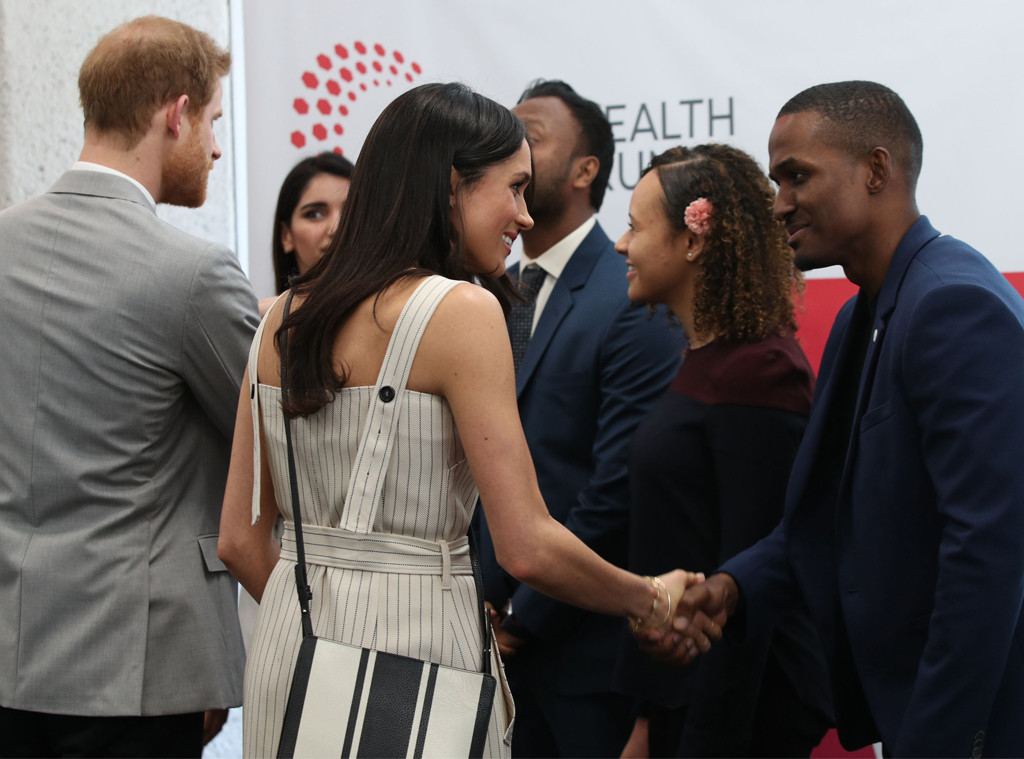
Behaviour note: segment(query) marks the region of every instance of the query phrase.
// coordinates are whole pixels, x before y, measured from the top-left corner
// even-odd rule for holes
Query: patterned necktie
[[[545,271],[535,264],[530,264],[521,273],[521,278],[518,286],[520,293],[525,297],[525,302],[512,302],[509,318],[509,329],[515,369],[517,373],[531,335],[537,295],[546,275]]]

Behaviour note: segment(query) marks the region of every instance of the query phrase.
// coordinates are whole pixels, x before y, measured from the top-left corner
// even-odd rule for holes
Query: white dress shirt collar
[[[532,335],[554,287],[563,270],[576,250],[596,224],[596,217],[592,216],[578,227],[548,249],[536,257],[531,259],[523,255],[520,261],[520,274],[528,266],[532,264],[538,266],[544,270],[547,275],[537,293],[536,304],[533,317]]]
[[[533,259],[522,256],[520,265],[521,269],[530,264],[535,264],[544,270],[550,277],[557,279],[561,274],[573,254],[579,245],[591,231],[596,223],[596,217],[592,216],[582,224],[548,249]]]
[[[76,161],[71,168],[71,170],[82,171],[93,171],[110,174],[124,178],[131,182],[140,189],[153,209],[156,209],[156,203],[153,197],[146,187],[133,178],[115,169],[99,164],[83,161]]]

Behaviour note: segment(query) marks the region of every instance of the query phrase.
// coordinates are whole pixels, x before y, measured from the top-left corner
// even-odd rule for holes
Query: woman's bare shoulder
[[[498,316],[503,322],[504,318],[500,304],[493,294],[481,286],[468,282],[462,282],[457,285],[447,294],[438,307],[436,315],[451,318],[464,318],[476,316],[483,318]]]
[[[477,340],[486,340],[488,334],[495,331],[507,334],[505,317],[498,299],[490,292],[478,285],[471,283],[460,283],[449,292],[439,305],[429,325],[425,338],[441,336],[451,349],[458,349],[464,341]]]
[[[502,309],[496,297],[480,286],[470,283],[461,283],[453,288],[440,303],[424,333],[410,379],[410,387],[445,395],[453,374],[497,361],[504,352],[509,352],[507,330]]]
[[[284,306],[287,299],[287,291],[281,296],[277,297],[275,301],[269,304],[260,344],[258,350],[258,381],[262,384],[277,386],[280,382],[280,360],[275,338],[277,332],[283,320]]]

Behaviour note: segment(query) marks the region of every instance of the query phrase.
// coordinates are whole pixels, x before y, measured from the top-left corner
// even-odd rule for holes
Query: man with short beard
[[[0,407],[0,623],[0,756],[201,756],[203,743],[223,725],[227,707],[239,705],[244,657],[235,604],[235,584],[216,557],[217,534],[239,386],[258,315],[254,293],[230,250],[184,233],[156,217],[157,202],[198,208],[205,200],[208,173],[220,154],[212,124],[221,114],[221,79],[230,69],[230,55],[205,34],[167,18],[143,17],[119,27],[101,39],[80,68],[79,85],[86,135],[79,161],[44,194],[0,213],[0,312],[7,336],[0,343]]]
[[[624,567],[627,563],[630,502],[627,474],[627,451],[634,429],[674,376],[683,346],[681,330],[672,331],[663,315],[651,319],[646,309],[632,307],[627,298],[627,267],[594,217],[602,202],[612,167],[614,142],[611,126],[601,109],[561,81],[534,82],[513,110],[526,125],[535,173],[527,201],[535,226],[523,233],[523,260],[509,271],[522,279],[536,303],[513,305],[510,321],[519,410],[543,497],[551,514],[605,559]],[[499,565],[484,522],[480,549],[487,601],[491,604],[517,710],[512,752],[515,757],[619,756],[634,723],[630,702],[612,689],[613,670],[624,627],[619,620],[558,603],[512,578]]]

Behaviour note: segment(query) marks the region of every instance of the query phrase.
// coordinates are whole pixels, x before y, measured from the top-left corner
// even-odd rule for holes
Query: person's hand
[[[639,640],[641,649],[657,661],[674,665],[684,665],[711,648],[712,642],[720,639],[729,614],[735,610],[739,595],[738,587],[731,575],[720,573],[711,576],[702,583],[689,585],[676,606],[673,633],[661,636],[649,635]]]
[[[703,572],[696,573],[678,569],[659,576],[669,593],[671,601],[671,611],[669,615],[670,621],[678,615],[679,602],[683,599],[688,588],[704,583],[706,578]],[[661,626],[661,633],[668,633],[670,625]]]
[[[510,658],[516,655],[517,651],[527,642],[523,639],[515,636],[510,633],[501,626],[501,617],[489,602],[485,602],[491,623],[498,646],[499,652],[503,658]]]
[[[631,734],[620,755],[620,759],[646,759],[650,756],[649,743],[649,723],[647,717],[637,717]]]
[[[204,724],[203,745],[208,744],[221,730],[226,722],[228,715],[228,709],[213,709],[205,712],[204,717]]]
[[[640,641],[647,639],[660,641],[664,635],[672,636],[673,630],[672,624],[676,613],[677,605],[687,587],[704,582],[704,575],[678,569],[659,576],[656,580],[662,583],[667,596],[659,589],[658,604],[652,611],[649,617],[643,620],[639,628],[633,628],[633,635]]]

